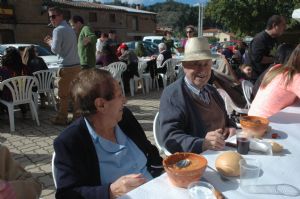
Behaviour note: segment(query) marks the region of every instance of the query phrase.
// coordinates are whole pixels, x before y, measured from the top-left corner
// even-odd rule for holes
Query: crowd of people
[[[54,28],[52,36],[46,36],[44,40],[55,54],[59,56],[61,60],[57,81],[59,102],[59,109],[56,117],[51,121],[55,124],[67,124],[69,101],[72,101],[74,121],[54,140],[55,159],[54,163],[57,186],[56,198],[116,198],[160,175],[163,169],[162,160],[157,149],[147,138],[143,129],[133,114],[126,106],[126,101],[119,84],[108,71],[97,69],[96,64],[104,67],[113,62],[121,61],[128,65],[123,77],[126,82],[135,75],[139,75],[137,71],[138,58],[135,52],[131,51],[125,43],[117,44],[115,31],[104,33],[98,39],[90,27],[85,25],[82,17],[76,15],[72,17],[68,24],[63,17],[63,11],[56,6],[48,10],[49,18]],[[235,90],[232,85],[239,85],[241,79],[252,80],[257,90],[253,92],[253,101],[248,114],[269,117],[298,100],[300,96],[300,43],[295,49],[289,44],[280,44],[274,57],[269,54],[276,43],[276,39],[285,31],[286,20],[281,16],[274,15],[269,19],[265,30],[258,34],[248,46],[241,41],[234,53],[227,48],[218,49],[219,56],[230,69],[227,74],[213,70],[215,57],[212,53],[207,39],[203,37],[195,37],[195,29],[192,25],[186,27],[187,40],[183,41],[184,52],[182,64],[185,75],[164,89],[160,99],[159,116],[159,133],[156,137],[170,153],[187,152],[200,153],[206,150],[223,150],[227,137],[236,135],[236,123],[227,113],[224,102],[216,88],[223,87],[236,100],[243,97],[239,90]],[[20,198],[24,191],[29,198],[38,198],[41,192],[41,186],[21,167],[11,158],[6,147],[0,146],[1,157],[0,162],[1,179],[0,184],[0,195],[4,198]],[[37,54],[34,46],[30,46],[21,53],[15,48],[8,48],[2,60],[0,71],[2,80],[19,75],[29,75],[38,70],[47,70],[47,66]],[[165,73],[164,62],[172,57],[171,49],[174,45],[169,32],[166,32],[163,43],[159,44],[159,54],[146,63],[152,77],[159,73]],[[240,74],[232,67],[232,59],[238,62]],[[10,93],[3,89],[0,97],[9,99]],[[143,47],[139,46],[139,55],[143,55]],[[244,102],[240,102],[242,107]]]

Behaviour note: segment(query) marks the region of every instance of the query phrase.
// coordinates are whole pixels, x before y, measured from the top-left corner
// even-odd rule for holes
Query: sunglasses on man
[[[50,14],[49,19],[55,19],[57,15],[51,15]]]
[[[193,31],[186,31],[186,33],[193,33]]]

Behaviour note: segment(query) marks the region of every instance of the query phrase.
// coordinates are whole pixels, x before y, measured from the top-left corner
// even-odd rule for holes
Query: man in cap
[[[157,139],[162,143],[163,147],[172,153],[177,152],[189,152],[200,153],[205,150],[209,149],[216,150],[222,150],[225,145],[224,139],[229,135],[235,134],[235,123],[228,117],[223,100],[215,88],[207,84],[211,75],[212,57],[207,39],[203,37],[199,38],[194,37],[188,40],[185,49],[184,57],[182,63],[184,68],[185,76],[167,87],[162,94],[160,102],[159,118],[160,132]]]

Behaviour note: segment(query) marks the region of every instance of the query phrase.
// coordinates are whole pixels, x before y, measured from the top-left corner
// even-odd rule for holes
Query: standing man
[[[266,29],[256,35],[250,44],[249,51],[248,49],[249,60],[247,64],[252,66],[254,71],[255,72],[257,77],[262,73],[268,68],[270,64],[274,63],[274,57],[270,55],[271,50],[273,49],[276,43],[276,38],[282,35],[286,28],[286,21],[284,17],[282,16],[276,15],[272,15],[268,20],[267,24]]]
[[[96,54],[95,56],[96,50],[96,46],[97,38],[95,34],[91,29],[89,26],[84,25],[84,21],[82,17],[77,15],[76,15],[71,18],[69,22],[71,26],[79,36],[78,39],[78,52],[80,60],[80,64],[83,70],[84,69],[91,68],[95,67],[96,63]]]
[[[77,39],[76,34],[74,31],[67,23],[64,19],[62,10],[58,7],[49,8],[48,12],[51,24],[55,27],[52,34],[52,37],[48,35],[44,38],[44,42],[48,44],[51,48],[52,52],[58,55],[61,61],[61,65],[62,65],[58,71],[58,80],[57,84],[58,88],[58,96],[60,99],[59,108],[57,116],[50,121],[54,124],[61,125],[66,125],[68,122],[68,109],[70,94],[69,87],[70,83],[79,72],[80,72],[81,68],[79,64],[79,59],[77,47]],[[76,113],[76,109],[77,108],[73,107],[73,113]],[[73,114],[73,117],[76,117],[76,114]]]
[[[162,42],[166,44],[167,50],[172,51],[172,48],[175,48],[174,44],[174,40],[172,38],[172,34],[171,32],[167,30],[168,31],[165,31],[163,39],[162,37]]]
[[[104,46],[108,39],[108,34],[106,33],[101,33],[101,34],[100,38],[97,39],[96,48],[96,55],[99,56],[100,56],[103,50],[103,46]]]
[[[108,44],[115,54],[117,53],[117,49],[119,45],[118,44],[116,37],[116,31],[114,30],[110,30],[108,34],[108,41],[107,39]],[[119,56],[121,55],[116,55]]]
[[[111,58],[111,56],[109,55],[107,55],[111,53],[107,40],[108,42],[108,34],[106,33],[101,33],[100,38],[97,39],[96,46],[96,65],[104,66],[109,65],[106,63],[112,63],[109,61],[111,60],[106,58]],[[116,55],[115,56],[116,58]]]

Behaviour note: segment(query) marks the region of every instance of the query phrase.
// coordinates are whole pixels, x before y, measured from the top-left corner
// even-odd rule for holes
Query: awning
[[[293,11],[292,18],[295,19],[300,22],[300,8],[298,9],[296,9]]]

